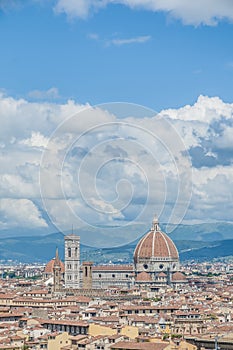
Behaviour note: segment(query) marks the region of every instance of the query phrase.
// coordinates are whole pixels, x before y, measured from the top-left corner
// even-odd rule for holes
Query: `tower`
[[[58,247],[56,250],[56,254],[54,263],[53,268],[53,290],[54,292],[58,292],[60,290],[61,286],[61,270],[60,261],[58,253]]]
[[[82,267],[82,277],[83,286],[82,284],[83,289],[92,289],[92,269],[93,263],[91,262],[83,262]]]
[[[65,236],[65,288],[79,288],[80,280],[80,237],[74,234],[69,235]]]

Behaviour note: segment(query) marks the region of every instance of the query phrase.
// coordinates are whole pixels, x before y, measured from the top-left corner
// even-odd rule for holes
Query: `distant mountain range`
[[[82,227],[73,231],[79,235],[83,244],[98,247],[114,247],[127,244],[139,238],[150,229],[150,225],[139,223],[132,223],[132,224],[113,226],[86,226]],[[170,235],[173,240],[211,241],[229,239],[233,239],[233,224],[221,222],[209,223],[189,225],[173,225],[161,224],[161,229],[165,232],[171,232]],[[0,238],[20,237],[24,237],[28,236],[31,237],[46,236],[57,230],[53,227],[48,228],[39,228],[35,229],[25,228],[17,228],[0,230]],[[67,234],[71,233],[70,229],[62,233]]]
[[[233,239],[233,223],[216,222],[218,223],[207,223],[191,225],[179,225],[172,231],[170,235],[173,240],[182,240],[205,241],[215,241],[222,240]]]
[[[148,230],[148,225],[144,224],[138,224],[134,223],[129,225],[117,226],[89,226],[89,225],[79,228],[78,230],[74,229],[74,233],[78,234],[81,238],[81,242],[86,245],[91,245],[95,247],[113,247],[126,244],[136,239]],[[28,228],[16,228],[10,229],[0,230],[0,238],[21,237],[32,237],[45,236],[56,230],[53,228],[30,229]],[[72,229],[62,232],[66,235],[71,233]]]
[[[214,258],[229,256],[233,255],[233,224],[225,223],[216,223],[214,224],[180,225],[169,235],[174,241],[179,251],[181,260],[188,260],[192,259],[199,260],[210,260]],[[56,247],[58,247],[61,258],[64,259],[64,234],[60,232],[49,234],[45,234],[39,231],[37,234],[31,230],[31,236],[28,231],[24,237],[20,235],[13,237],[5,231],[0,233],[0,260],[12,260],[24,262],[45,262],[54,257]],[[133,256],[133,252],[137,243],[143,234],[141,234],[138,238],[130,243],[106,248],[92,247],[81,243],[81,259],[84,260],[91,260],[95,263],[128,263],[132,262]],[[135,229],[135,225],[130,225],[123,228],[124,234],[129,231],[132,236]],[[94,228],[90,228],[89,233],[93,231],[95,237],[101,236],[102,228]],[[84,228],[77,233],[81,235],[81,242],[84,232]],[[109,242],[109,245],[111,241],[110,236],[105,237]],[[163,230],[165,230],[165,225],[161,225]],[[104,236],[97,242],[100,243]],[[94,238],[89,242],[95,242]],[[137,230],[140,227],[136,226]]]

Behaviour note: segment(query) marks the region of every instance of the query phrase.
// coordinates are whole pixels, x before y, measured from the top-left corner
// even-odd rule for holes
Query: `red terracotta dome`
[[[53,259],[49,261],[45,267],[44,273],[49,274],[53,274],[53,270],[55,261],[55,258],[53,258]],[[65,267],[64,263],[60,260],[59,260],[61,271],[61,273],[65,273]]]
[[[157,218],[153,220],[151,231],[148,232],[138,243],[134,253],[134,261],[137,262],[141,259],[160,258],[165,259],[163,258],[168,258],[174,260],[179,260],[179,255],[176,247],[172,240],[164,233],[160,230]]]
[[[144,272],[141,272],[137,275],[136,280],[137,282],[141,281],[139,282],[147,282],[152,281],[152,279],[149,273],[142,271]]]
[[[186,281],[186,276],[181,272],[176,272],[172,274],[172,281],[178,282],[179,281]]]
[[[159,277],[167,277],[167,276],[164,272],[160,272],[158,276]]]

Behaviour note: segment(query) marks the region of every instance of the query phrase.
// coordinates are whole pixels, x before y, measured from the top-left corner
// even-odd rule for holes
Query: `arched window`
[[[75,251],[75,257],[78,257],[78,248],[76,246]]]
[[[69,246],[68,251],[68,257],[71,257],[71,248]]]

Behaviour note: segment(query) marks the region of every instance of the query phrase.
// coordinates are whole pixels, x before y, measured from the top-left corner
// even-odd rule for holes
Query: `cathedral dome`
[[[137,246],[134,253],[134,259],[135,263],[139,262],[142,259],[149,259],[153,258],[157,260],[161,258],[162,259],[177,260],[179,259],[179,255],[176,247],[172,240],[164,233],[160,230],[157,218],[154,218],[151,229],[146,235],[142,237]]]
[[[53,274],[53,271],[55,262],[55,258],[53,258],[53,259],[49,261],[45,267],[44,273],[47,274]],[[65,272],[65,268],[64,264],[60,259],[59,262],[61,270],[61,273],[64,273]]]

